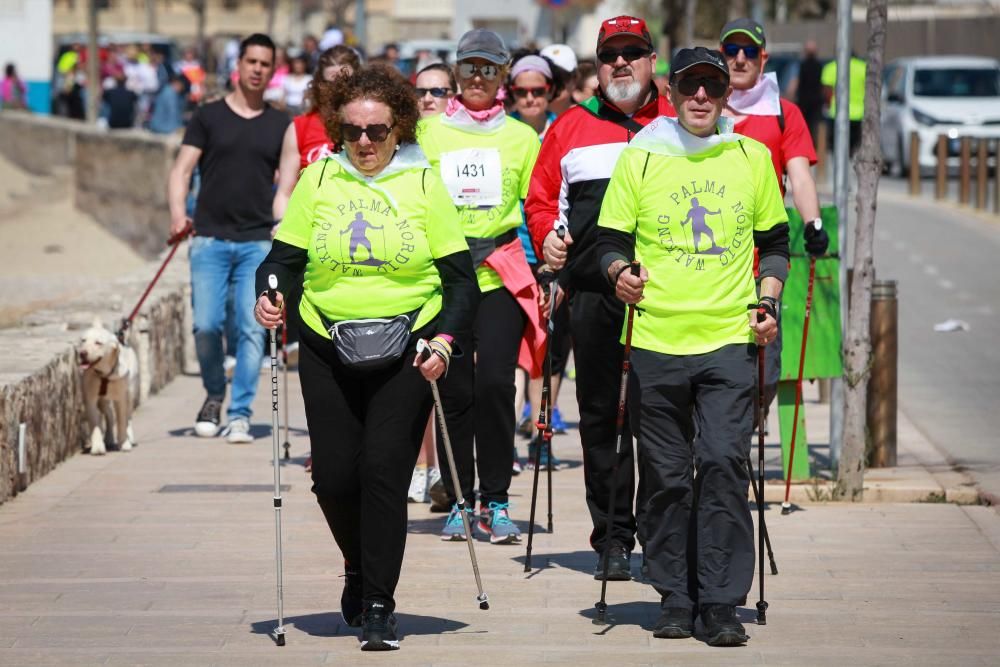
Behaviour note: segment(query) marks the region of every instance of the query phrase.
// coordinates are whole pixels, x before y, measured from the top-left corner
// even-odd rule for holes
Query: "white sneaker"
[[[414,468],[408,493],[408,502],[423,503],[428,502],[427,487],[428,474],[427,467],[417,467]]]
[[[250,426],[249,421],[245,418],[236,418],[229,422],[223,433],[226,437],[227,442],[231,444],[241,444],[252,443],[254,439],[250,432]]]

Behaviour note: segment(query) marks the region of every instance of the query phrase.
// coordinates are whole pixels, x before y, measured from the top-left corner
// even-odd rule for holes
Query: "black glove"
[[[829,237],[826,231],[821,228],[817,229],[816,224],[811,222],[804,225],[804,232],[805,248],[808,254],[818,258],[826,253],[829,243]]]

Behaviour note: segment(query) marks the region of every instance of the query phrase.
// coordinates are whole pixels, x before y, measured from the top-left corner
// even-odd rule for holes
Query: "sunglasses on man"
[[[477,73],[485,80],[490,81],[495,80],[499,73],[499,67],[494,64],[477,65],[469,62],[460,62],[458,68],[458,72],[461,79],[472,79]]]
[[[617,49],[609,48],[600,50],[597,54],[598,59],[604,64],[614,64],[620,56],[627,62],[632,62],[641,58],[648,57],[652,52],[649,48],[631,45]]]
[[[511,91],[516,98],[526,98],[529,93],[536,98],[541,98],[547,96],[549,89],[548,85],[540,87],[526,87],[512,86]]]
[[[351,142],[358,142],[363,134],[367,135],[369,139],[372,143],[380,143],[385,141],[388,137],[393,127],[383,124],[374,124],[363,127],[346,123],[340,125],[342,138],[346,141]]]
[[[699,89],[704,87],[706,93],[709,97],[718,99],[724,96],[728,87],[728,83],[719,79],[700,77],[686,77],[677,80],[674,84],[681,94],[689,97],[696,95]]]
[[[426,88],[416,87],[415,91],[418,98],[421,98],[428,94],[435,98],[442,98],[452,93],[451,88],[445,87],[434,87]]]
[[[757,59],[761,51],[761,47],[754,45],[746,45],[734,43],[725,43],[722,48],[724,55],[728,58],[737,58],[741,50],[742,50],[748,60],[753,60]]]

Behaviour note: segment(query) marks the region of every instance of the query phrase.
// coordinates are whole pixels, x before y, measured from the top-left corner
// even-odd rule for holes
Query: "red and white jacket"
[[[655,86],[651,86],[651,97],[649,102],[632,115],[631,120],[604,98],[596,96],[566,111],[548,129],[532,174],[525,209],[528,225],[537,256],[541,258],[544,238],[558,225],[566,225],[573,240],[570,246],[566,265],[559,276],[563,287],[594,292],[610,293],[611,289],[599,268],[599,258],[595,256],[597,232],[596,228],[603,198],[618,157],[639,128],[661,115],[677,116],[666,97],[658,95]]]

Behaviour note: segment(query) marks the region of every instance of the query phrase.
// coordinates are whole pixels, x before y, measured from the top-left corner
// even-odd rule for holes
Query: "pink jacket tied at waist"
[[[536,378],[542,376],[546,339],[546,329],[538,305],[539,289],[528,264],[520,239],[516,239],[499,247],[484,260],[484,265],[493,269],[501,278],[506,289],[512,294],[527,318],[519,349],[518,365],[528,370],[531,378]]]

